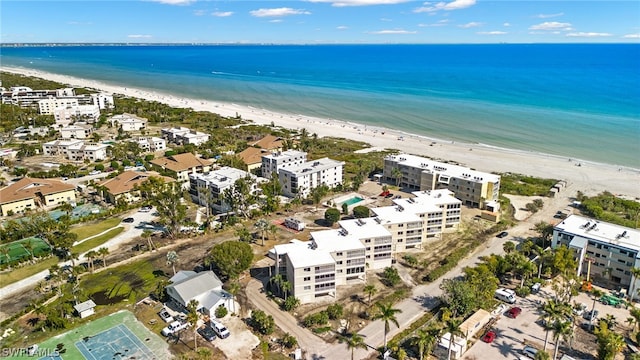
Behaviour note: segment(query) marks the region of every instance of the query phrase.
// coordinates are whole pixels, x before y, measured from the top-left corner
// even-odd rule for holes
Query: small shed
[[[465,334],[466,340],[469,340],[477,334],[491,319],[491,314],[487,311],[483,309],[480,309],[477,311],[462,323],[459,328],[462,333]]]
[[[80,318],[84,318],[94,314],[95,313],[94,309],[96,305],[93,300],[88,300],[86,301],[78,304],[74,306],[74,308],[80,317]]]

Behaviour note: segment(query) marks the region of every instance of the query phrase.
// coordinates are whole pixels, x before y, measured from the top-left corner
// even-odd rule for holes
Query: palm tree
[[[448,353],[447,359],[451,359],[451,353],[453,345],[455,342],[455,337],[463,337],[465,336],[460,329],[460,325],[462,324],[462,318],[449,318],[445,323],[445,331],[450,334]]]
[[[235,297],[241,287],[236,278],[229,282],[227,291],[232,295],[232,311],[235,312]]]
[[[107,266],[106,259],[106,255],[110,254],[108,248],[104,247],[100,247],[97,252],[102,258],[103,266],[105,267]]]
[[[508,254],[515,250],[515,245],[514,243],[510,241],[506,241],[503,245],[503,248],[504,252]]]
[[[430,354],[436,342],[438,337],[441,335],[442,329],[435,327],[430,327],[426,329],[420,329],[416,332],[416,336],[412,340],[412,344],[418,347],[418,353],[419,355],[418,360],[423,360],[426,355]]]
[[[520,287],[523,287],[524,285],[525,280],[535,273],[536,269],[535,265],[530,261],[526,258],[524,258],[522,262],[518,264],[517,268],[519,268],[517,270],[521,277],[521,282]]]
[[[338,339],[340,343],[344,343],[348,346],[346,347],[351,350],[351,360],[354,360],[354,350],[358,348],[367,350],[367,346],[362,336],[356,333],[348,335],[341,335]]]
[[[192,299],[187,305],[187,309],[188,311],[187,316],[187,320],[189,324],[193,327],[194,331],[194,349],[197,351],[197,323],[199,319],[199,314],[197,310],[199,305],[198,300]]]
[[[591,292],[591,294],[593,297],[593,302],[590,319],[589,320],[589,325],[590,327],[593,323],[595,306],[597,298],[598,299],[604,294],[603,291],[597,289],[593,289]]]
[[[538,351],[534,357],[534,360],[550,360],[550,356],[548,352],[544,351]]]
[[[281,284],[281,288],[284,294],[284,300],[286,301],[289,290],[291,290],[292,286],[291,282],[287,281],[283,281]]]
[[[371,297],[378,291],[374,284],[369,284],[364,287],[363,291],[367,296],[368,294],[368,305],[371,305]]]
[[[95,251],[93,250],[89,250],[85,255],[89,263],[89,266],[92,273],[94,272],[94,260],[98,255],[99,254]]]
[[[173,270],[173,274],[175,275],[176,274],[175,265],[176,264],[179,262],[179,257],[175,251],[169,251],[166,256],[166,261],[167,265],[171,266]]]
[[[569,337],[573,334],[572,323],[567,321],[556,321],[553,327],[553,329],[555,344],[553,360],[557,359],[557,355],[559,347],[560,341],[563,340],[566,342]]]
[[[569,306],[554,299],[549,299],[540,309],[543,314],[541,317],[544,323],[544,328],[546,331],[545,339],[543,349],[545,352],[548,342],[549,332],[554,329],[555,323],[564,319],[571,313]]]
[[[402,310],[394,308],[392,303],[381,303],[377,302],[376,305],[378,309],[378,313],[373,316],[372,320],[382,320],[384,323],[384,350],[386,353],[387,347],[387,335],[390,330],[390,323],[394,323],[399,329],[399,324],[395,315],[402,312]]]
[[[277,274],[272,277],[271,276],[270,282],[271,282],[277,286],[278,290],[278,294],[280,294],[281,290],[281,285],[284,280],[282,274]]]
[[[7,262],[7,269],[11,270],[11,259],[9,246],[5,246],[0,249],[0,252],[1,250],[3,256],[6,258]]]
[[[262,246],[264,246],[265,235],[266,233],[269,229],[269,223],[266,219],[262,218],[258,220],[257,220],[254,226],[259,232],[261,236]]]
[[[391,172],[391,176],[396,179],[396,185],[398,188],[401,181],[403,175],[401,170],[397,167],[395,168],[393,168]]]
[[[143,230],[142,234],[141,232],[141,237],[144,239],[146,239],[149,247],[150,252],[156,248],[154,242],[153,244],[152,238],[153,232],[149,230]]]

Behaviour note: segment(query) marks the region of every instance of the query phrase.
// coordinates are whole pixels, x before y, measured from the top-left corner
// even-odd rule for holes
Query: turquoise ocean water
[[[313,45],[261,46],[257,45],[193,46],[85,46],[1,48],[0,64],[35,69],[126,86],[156,90],[180,96],[240,104],[282,112],[328,118],[390,128],[435,138],[550,154],[577,159],[640,168],[640,44],[494,44],[490,45]]]

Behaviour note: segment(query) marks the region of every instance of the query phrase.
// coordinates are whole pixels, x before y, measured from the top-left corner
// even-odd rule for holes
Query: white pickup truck
[[[174,321],[162,330],[161,333],[164,336],[168,336],[188,327],[189,323],[186,322]]]

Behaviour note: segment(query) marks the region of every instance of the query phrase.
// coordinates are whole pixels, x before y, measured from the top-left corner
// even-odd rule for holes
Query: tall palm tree
[[[546,349],[548,342],[548,338],[549,334],[554,328],[555,323],[565,319],[567,315],[571,314],[571,310],[569,305],[560,302],[554,299],[549,299],[540,309],[542,313],[541,319],[544,323],[544,328],[546,332],[543,350],[547,350]]]
[[[99,254],[95,251],[93,250],[89,250],[85,255],[89,263],[89,266],[92,273],[94,272],[94,260],[98,255]]]
[[[368,294],[368,305],[371,305],[371,297],[378,291],[374,284],[369,284],[364,287],[363,291],[367,296]]]
[[[593,302],[590,319],[589,320],[589,325],[591,326],[593,323],[596,300],[600,298],[604,293],[603,291],[597,289],[593,289],[591,292],[591,294],[593,297]]]
[[[560,342],[562,340],[567,341],[569,337],[573,334],[572,323],[567,321],[556,321],[553,327],[553,329],[555,344],[553,359],[556,360]]]
[[[438,338],[442,334],[442,329],[434,326],[424,329],[420,329],[416,332],[416,336],[412,340],[412,344],[418,348],[418,353],[419,355],[418,360],[423,360],[426,355],[430,354]]]
[[[179,258],[176,252],[174,251],[169,251],[166,256],[166,261],[167,265],[171,266],[173,270],[173,274],[175,275],[176,274],[175,263],[176,265],[179,261]]]
[[[197,352],[197,330],[198,328],[197,323],[199,319],[199,314],[197,310],[199,305],[198,300],[192,299],[187,305],[187,320],[189,324],[193,327],[194,331],[194,348]]]
[[[403,175],[401,170],[397,167],[395,168],[393,168],[391,172],[391,176],[396,179],[396,186],[398,186],[398,188],[401,181]]]
[[[284,294],[284,298],[285,302],[287,300],[288,292],[291,290],[292,286],[291,282],[287,281],[283,281],[281,284],[281,288]]]
[[[278,292],[279,296],[281,293],[281,286],[284,280],[282,274],[277,274],[272,277],[271,276],[270,282],[276,285]]]
[[[450,336],[447,359],[451,359],[451,353],[453,346],[455,342],[455,337],[463,337],[466,335],[460,330],[460,326],[463,321],[461,318],[449,318],[445,323],[445,331],[449,333]]]
[[[107,266],[106,259],[106,255],[110,254],[108,248],[104,247],[102,247],[97,250],[98,255],[100,255],[102,259],[103,265],[105,267]]]
[[[373,316],[372,320],[382,320],[384,323],[384,350],[386,353],[387,347],[387,335],[390,330],[390,323],[392,323],[399,327],[399,324],[395,315],[402,312],[402,310],[394,308],[392,303],[382,303],[378,302],[376,305],[378,309],[377,314]]]
[[[356,333],[348,335],[341,335],[338,339],[340,343],[344,343],[351,352],[351,360],[354,360],[354,350],[360,348],[366,350],[367,346],[362,336]]]
[[[254,226],[259,232],[261,236],[262,247],[263,245],[264,247],[265,236],[267,232],[269,229],[269,223],[266,219],[262,218],[258,219],[254,225]]]
[[[518,264],[517,268],[517,272],[518,272],[521,278],[521,282],[520,287],[523,287],[526,280],[527,279],[535,273],[536,269],[535,265],[530,261],[528,260],[530,259],[525,258],[522,262]]]

